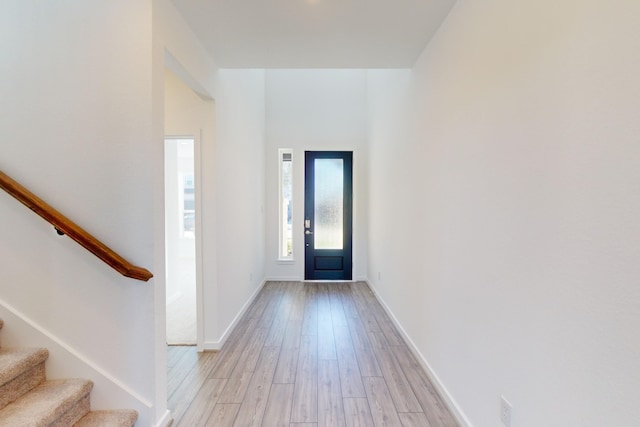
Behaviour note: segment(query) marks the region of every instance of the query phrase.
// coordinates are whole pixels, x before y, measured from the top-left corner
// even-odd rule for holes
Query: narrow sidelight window
[[[292,168],[293,164],[293,149],[279,149],[279,185],[280,189],[279,194],[279,260],[289,260],[293,259],[292,225],[292,198],[293,188],[292,184],[293,170]]]

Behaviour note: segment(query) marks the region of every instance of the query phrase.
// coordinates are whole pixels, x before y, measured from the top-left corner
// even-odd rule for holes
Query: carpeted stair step
[[[7,349],[0,349],[0,410],[12,402],[42,383],[45,379],[45,362],[48,357],[48,352],[46,349],[30,348],[9,348]]]
[[[77,379],[67,380],[54,380],[46,381],[45,363],[49,355],[47,349],[33,348],[0,348],[0,427],[133,427],[139,415],[135,410],[90,411],[90,394],[94,384],[90,381]],[[0,330],[4,324],[0,318]]]
[[[0,427],[65,427],[72,426],[89,412],[90,404],[89,394],[93,386],[91,381],[75,379],[68,380],[54,380],[46,381],[4,408],[0,412]]]
[[[107,410],[103,411],[91,411],[72,427],[130,427],[134,426],[138,416],[137,412],[133,410]]]

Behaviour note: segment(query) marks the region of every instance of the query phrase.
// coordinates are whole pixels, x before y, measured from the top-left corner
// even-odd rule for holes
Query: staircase
[[[102,411],[90,411],[90,393],[93,386],[92,381],[79,379],[46,380],[45,362],[48,357],[48,350],[39,348],[0,348],[0,427],[132,427],[137,419],[137,412],[132,410]],[[0,318],[0,330],[4,324]]]

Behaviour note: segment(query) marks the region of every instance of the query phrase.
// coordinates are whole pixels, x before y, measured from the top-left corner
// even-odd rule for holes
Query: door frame
[[[353,281],[354,271],[355,223],[355,176],[354,172],[355,168],[355,150],[342,150],[305,150],[304,160],[303,201],[303,234],[302,238],[304,243],[303,248],[303,276],[305,281],[326,281],[330,280],[345,281]],[[344,258],[348,260],[346,269],[342,270],[347,278],[333,278],[323,279],[309,278],[310,272],[308,266],[310,262],[308,252],[308,242],[306,234],[307,230],[306,225],[307,215],[307,211],[315,209],[313,205],[314,200],[308,200],[307,193],[307,187],[316,185],[314,180],[310,185],[306,182],[310,179],[315,179],[308,165],[308,156],[314,154],[318,156],[313,159],[322,158],[343,158],[348,166],[345,170],[347,180],[345,184],[350,189],[344,194],[345,202],[348,197],[350,203],[344,205],[345,210],[344,213],[345,219],[343,232],[346,231],[350,232],[349,239],[344,239],[345,245],[342,247],[345,252]],[[311,227],[315,232],[315,228],[312,223]],[[315,218],[311,221],[315,222]],[[312,241],[314,236],[311,236]]]

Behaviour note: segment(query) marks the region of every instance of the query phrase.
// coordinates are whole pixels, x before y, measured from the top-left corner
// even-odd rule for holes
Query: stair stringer
[[[79,351],[73,348],[0,298],[0,316],[4,321],[4,326],[0,333],[0,346],[5,347],[40,347],[49,349],[49,357],[46,363],[47,379],[80,378],[90,379],[95,384],[91,393],[91,405],[93,409],[131,408],[138,412],[137,426],[151,426],[154,422],[154,411],[153,404],[121,381],[110,374],[102,368],[89,360]]]

